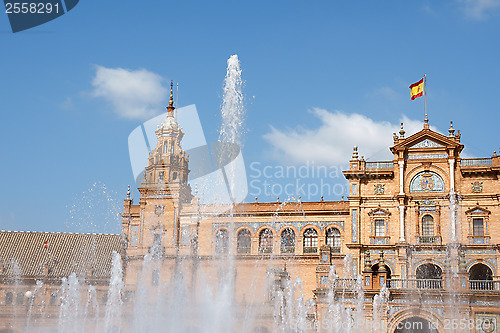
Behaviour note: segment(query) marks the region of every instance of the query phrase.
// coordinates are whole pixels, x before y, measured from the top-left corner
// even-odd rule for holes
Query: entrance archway
[[[406,319],[402,321],[397,324],[394,333],[438,333],[437,327],[437,323],[433,323],[425,319],[420,317],[415,316]]]

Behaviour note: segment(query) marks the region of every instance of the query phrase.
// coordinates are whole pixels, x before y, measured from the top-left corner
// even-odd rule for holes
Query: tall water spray
[[[224,142],[228,142],[240,145],[243,132],[243,123],[245,114],[242,90],[242,80],[241,76],[242,72],[240,68],[240,63],[237,55],[232,55],[227,61],[227,71],[223,88],[223,100],[221,109],[222,121],[219,138],[219,141]]]

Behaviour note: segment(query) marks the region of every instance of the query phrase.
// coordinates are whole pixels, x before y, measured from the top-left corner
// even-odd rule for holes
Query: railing
[[[331,247],[331,252],[334,253],[339,253],[341,252],[341,248],[339,247]]]
[[[250,254],[251,252],[251,247],[237,247],[237,253],[240,254]]]
[[[492,158],[472,158],[470,159],[461,159],[460,164],[460,166],[464,167],[473,166],[488,166],[492,165]]]
[[[260,246],[259,249],[259,253],[262,254],[271,254],[273,250],[273,247],[271,246]]]
[[[391,279],[387,281],[390,289],[412,289],[414,290],[419,289],[427,289],[425,290],[434,289],[443,289],[443,283],[442,279]]]
[[[333,288],[336,289],[356,289],[357,279],[338,278],[333,281]]]
[[[366,169],[393,169],[394,167],[394,162],[390,161],[381,161],[379,162],[366,162]]]
[[[469,289],[474,290],[494,290],[499,291],[500,289],[500,281],[484,280],[469,280]]]
[[[418,240],[419,242],[419,244],[440,244],[441,240],[441,238],[437,236],[419,236]]]
[[[281,249],[281,253],[284,254],[294,254],[295,252],[295,247],[293,246],[282,246]]]
[[[303,249],[303,253],[317,253],[317,247],[304,247]]]
[[[425,290],[443,290],[443,279],[388,279],[387,284],[388,288],[393,289]],[[485,290],[500,291],[500,281],[484,280],[469,280],[469,290]],[[333,288],[335,289],[350,290],[348,289],[354,290],[357,286],[357,279],[336,278],[333,282]]]

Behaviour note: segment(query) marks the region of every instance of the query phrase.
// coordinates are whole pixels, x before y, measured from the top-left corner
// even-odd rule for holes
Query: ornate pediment
[[[414,134],[407,138],[403,139],[400,138],[397,142],[391,149],[392,152],[403,151],[409,149],[413,150],[414,149],[419,152],[422,152],[423,149],[431,149],[436,155],[436,149],[439,153],[439,150],[451,149],[458,153],[463,149],[463,145],[459,141],[458,137],[452,137],[446,136],[442,134],[431,130],[425,127],[424,129]]]
[[[432,140],[428,139],[425,139],[409,147],[410,148],[441,148],[445,147],[445,146]]]
[[[369,216],[384,216],[391,215],[391,213],[387,210],[379,207],[373,210],[368,213]]]
[[[478,206],[476,206],[470,209],[465,212],[467,214],[483,215],[487,215],[491,214],[491,212],[485,208]]]

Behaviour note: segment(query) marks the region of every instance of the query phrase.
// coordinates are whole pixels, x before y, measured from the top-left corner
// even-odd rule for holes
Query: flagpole
[[[424,74],[424,108],[425,116],[424,120],[426,124],[428,123],[427,106],[427,97],[426,80],[426,74]]]

